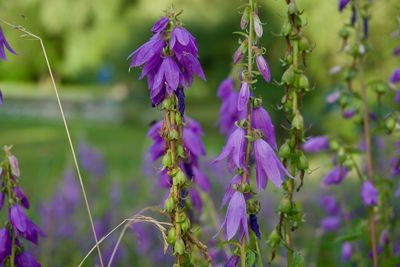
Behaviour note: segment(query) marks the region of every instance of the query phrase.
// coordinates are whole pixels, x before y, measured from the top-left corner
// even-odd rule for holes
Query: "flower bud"
[[[254,12],[252,15],[253,20],[254,24],[254,30],[257,36],[257,37],[261,38],[263,34],[263,29],[262,24],[257,14]]]
[[[183,233],[185,233],[190,229],[191,225],[190,221],[186,216],[185,218],[181,224],[181,229]]]
[[[280,147],[279,152],[279,156],[282,158],[289,158],[291,153],[291,150],[289,145],[288,142],[286,142]]]
[[[172,196],[170,196],[165,200],[164,204],[164,208],[167,213],[171,213],[174,209],[175,205],[175,201]]]
[[[181,125],[182,123],[182,118],[181,114],[177,112],[176,114],[175,112],[175,121],[176,125]]]
[[[249,7],[246,7],[243,12],[243,14],[241,18],[240,25],[241,29],[244,30],[247,26],[249,19]]]
[[[169,110],[173,109],[172,108],[172,103],[170,99],[169,98],[165,98],[162,103],[162,109]]]
[[[175,129],[174,129],[168,132],[168,139],[171,140],[177,140],[179,136],[179,134],[177,130]]]
[[[184,185],[186,181],[186,177],[184,173],[180,168],[175,174],[173,178],[173,183],[176,185],[180,186]]]
[[[177,145],[176,149],[176,153],[178,157],[182,158],[186,158],[185,157],[184,149],[182,145]]]
[[[245,183],[242,183],[240,186],[241,192],[246,193],[250,192],[251,189],[249,184]]]
[[[294,71],[292,67],[291,67],[287,69],[282,76],[281,81],[283,83],[289,85],[294,83],[295,79],[295,75]]]
[[[185,245],[182,239],[183,238],[178,237],[176,240],[174,247],[174,254],[183,255],[185,250]]]
[[[303,154],[305,153],[301,153],[298,160],[297,165],[298,169],[303,170],[307,170],[309,167],[309,163],[307,157]]]
[[[309,87],[309,82],[307,76],[303,74],[302,74],[298,76],[298,88],[303,89],[308,89]]]
[[[290,213],[290,212],[292,208],[292,206],[290,200],[286,198],[282,198],[280,202],[278,207],[278,211],[282,213]]]
[[[291,35],[293,29],[292,25],[288,22],[285,22],[282,27],[281,32],[281,33],[283,36],[287,36]]]
[[[310,48],[310,44],[308,38],[304,36],[300,38],[299,43],[299,50],[302,51],[306,51]]]
[[[393,116],[389,116],[385,121],[385,126],[389,131],[393,131],[396,125],[396,118]]]
[[[170,150],[169,149],[163,157],[162,160],[162,165],[167,168],[172,167],[172,154]]]
[[[287,10],[289,15],[293,15],[298,13],[298,9],[295,3],[293,2],[291,2],[288,6],[288,10]]]
[[[176,229],[173,227],[171,227],[168,233],[167,238],[167,242],[170,244],[174,244],[176,240]]]
[[[275,247],[280,243],[281,239],[281,238],[277,230],[275,228],[270,234],[268,240],[269,244],[273,247]]]
[[[302,116],[299,111],[297,111],[292,121],[292,127],[298,130],[300,130],[304,128],[304,121]]]

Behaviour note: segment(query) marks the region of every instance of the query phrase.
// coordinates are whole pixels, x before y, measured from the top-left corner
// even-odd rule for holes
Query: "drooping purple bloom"
[[[18,205],[14,205],[10,208],[9,212],[9,216],[10,222],[14,228],[20,232],[26,232],[27,230],[28,218],[27,218],[25,213],[22,208]]]
[[[320,223],[321,228],[325,231],[329,232],[330,231],[334,231],[338,229],[340,225],[341,221],[340,217],[336,216],[329,216],[324,218],[323,218]]]
[[[249,85],[247,82],[242,82],[241,87],[239,94],[237,105],[238,112],[239,111],[241,111],[246,110],[248,101],[249,101],[250,96],[250,92]]]
[[[352,118],[355,114],[356,116],[357,111],[354,109],[348,109],[344,111],[343,112],[342,114],[343,118],[348,119]]]
[[[325,185],[332,185],[341,183],[341,182],[347,175],[348,171],[345,167],[341,166],[336,166],[324,177],[322,183]]]
[[[21,202],[22,206],[26,208],[27,209],[29,209],[30,206],[29,201],[21,187],[16,187],[14,190],[16,196]]]
[[[201,132],[197,132],[190,127],[190,121],[193,121],[191,120],[190,119],[187,125],[189,125],[189,128],[188,126],[183,129],[183,141],[185,146],[189,151],[192,154],[196,156],[201,156],[205,155],[205,148],[203,143],[202,142],[201,137],[203,133]]]
[[[365,181],[362,185],[361,191],[361,195],[363,203],[368,206],[374,206],[378,204],[378,192],[373,184],[369,181]]]
[[[229,259],[227,263],[223,266],[226,267],[236,267],[238,265],[240,258],[240,257],[236,255],[232,255]]]
[[[211,185],[207,175],[201,171],[196,167],[193,167],[194,180],[197,185],[203,190],[207,192],[210,191],[211,187]]]
[[[271,80],[271,73],[268,64],[262,55],[261,54],[256,56],[256,64],[265,81],[270,82]]]
[[[12,244],[11,237],[9,232],[10,231],[5,228],[2,228],[0,231],[0,264],[3,263],[4,259],[11,254],[11,248]]]
[[[350,3],[350,0],[339,0],[339,11],[342,12],[345,7]]]
[[[165,46],[165,42],[161,33],[157,33],[149,41],[145,43],[132,53],[130,54],[128,58],[131,58],[130,68],[137,67],[144,65],[147,63],[153,63],[152,60],[161,59],[162,51],[163,47]],[[143,71],[151,72],[158,66],[151,66],[155,68],[151,68],[144,66]]]
[[[328,95],[325,99],[325,100],[328,104],[332,104],[336,103],[339,99],[341,95],[341,92],[336,90],[337,91],[334,91]]]
[[[327,137],[325,136],[317,136],[309,139],[303,144],[303,149],[305,152],[312,153],[316,153],[326,149],[329,149],[329,141]]]
[[[218,95],[222,102],[219,113],[219,124],[220,132],[224,134],[230,134],[235,128],[235,122],[245,117],[248,110],[238,111],[237,108],[238,99],[239,95],[238,92],[234,90],[234,84],[232,79],[228,78],[220,86],[218,90]]]
[[[41,267],[41,264],[28,252],[24,251],[24,252],[17,254],[15,258],[15,263],[16,267]]]
[[[276,187],[280,188],[284,180],[285,174],[289,177],[293,178],[287,171],[276,155],[272,148],[267,142],[262,139],[257,139],[254,143],[254,151],[256,163],[256,178],[257,186],[258,190],[265,189],[267,185],[268,179],[270,179]]]
[[[171,95],[178,88],[180,75],[179,67],[176,63],[170,56],[166,56],[163,60],[154,79],[152,87],[152,93],[151,91],[152,96],[156,96],[165,87],[169,95]]]
[[[336,215],[339,213],[340,209],[335,197],[332,195],[327,195],[329,196],[324,196],[321,201],[321,206],[325,209],[328,214],[332,215]]]
[[[233,56],[233,63],[236,64],[240,62],[244,57],[244,52],[243,54],[242,49],[240,45],[237,50],[235,52]]]
[[[252,231],[254,232],[258,239],[261,239],[261,234],[259,228],[257,217],[255,214],[250,214],[249,217],[249,224]]]
[[[266,140],[270,145],[272,148],[276,150],[277,148],[275,132],[275,128],[269,115],[267,111],[262,107],[258,107],[258,108],[253,109],[251,116],[252,124],[253,128],[261,130],[264,135]]]
[[[5,37],[2,29],[0,25],[0,58],[3,60],[7,60],[6,54],[5,53],[5,49],[6,49],[10,52],[14,54],[16,54],[16,53],[11,47],[7,41]]]
[[[248,225],[247,220],[247,215],[246,202],[243,193],[236,191],[233,195],[229,203],[227,210],[226,216],[221,229],[225,228],[225,237],[228,241],[232,239],[236,234],[239,230],[239,237],[240,239],[244,233],[245,235],[248,241],[249,241]]]
[[[235,131],[232,132],[228,139],[226,144],[223,148],[220,154],[213,162],[218,162],[226,158],[227,158],[231,170],[234,166],[240,168],[244,167],[244,162],[243,164],[244,159],[246,142],[245,130],[239,127],[237,127]]]
[[[400,54],[400,45],[396,47],[393,51],[393,55],[395,56],[399,56]]]
[[[394,84],[396,84],[400,82],[400,68],[396,68],[393,73],[390,79],[390,82]]]
[[[353,252],[353,250],[352,246],[350,242],[345,242],[342,244],[341,251],[341,258],[342,262],[349,262],[351,260]]]
[[[238,185],[241,183],[242,179],[243,178],[239,175],[235,175],[232,179],[225,192],[221,203],[221,208],[225,206],[230,200],[233,195],[236,191],[233,188],[233,187],[235,184]]]
[[[151,30],[153,33],[157,33],[165,30],[168,25],[169,21],[168,17],[162,17],[154,24]]]

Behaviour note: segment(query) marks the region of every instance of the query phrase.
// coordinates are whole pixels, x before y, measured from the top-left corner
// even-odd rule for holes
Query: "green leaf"
[[[247,266],[253,266],[255,264],[256,258],[256,254],[251,250],[249,250],[247,254]]]

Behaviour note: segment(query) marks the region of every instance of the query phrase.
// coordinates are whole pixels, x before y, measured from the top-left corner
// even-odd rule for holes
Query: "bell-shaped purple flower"
[[[240,257],[236,255],[232,255],[224,266],[225,267],[235,267],[239,264],[240,258]]]
[[[243,161],[244,161],[246,141],[245,130],[239,127],[237,127],[235,131],[232,132],[228,139],[226,144],[223,148],[220,154],[213,162],[218,162],[226,158],[227,158],[231,170],[234,166],[240,168],[244,167]]]
[[[152,95],[156,95],[161,90],[165,87],[169,95],[172,95],[173,91],[174,91],[178,88],[179,82],[180,71],[179,68],[176,63],[170,56],[166,56],[163,60],[163,61],[154,79],[154,82],[152,87],[153,91],[152,90]]]
[[[153,26],[151,30],[153,33],[157,33],[165,30],[168,25],[169,21],[168,17],[163,17],[156,21],[156,22]]]
[[[5,49],[6,49],[10,52],[14,54],[16,54],[16,53],[11,47],[7,41],[5,37],[2,29],[0,25],[0,58],[3,60],[7,60],[6,54],[5,53]]]
[[[24,251],[24,252],[17,254],[15,258],[15,263],[16,267],[41,267],[41,264],[28,252]]]
[[[234,90],[234,80],[230,77],[228,77],[222,81],[218,87],[217,94],[217,95],[220,99],[224,99],[228,97]]]
[[[137,67],[141,66],[149,62],[153,59],[157,58],[161,58],[163,47],[165,46],[165,42],[162,34],[155,34],[149,41],[145,43],[127,57],[132,59],[131,60],[130,68]]]
[[[242,179],[243,178],[239,175],[237,175],[233,177],[230,183],[225,192],[221,203],[221,207],[224,207],[230,200],[233,195],[236,191],[233,189],[233,185],[237,184],[238,185],[241,183]]]
[[[369,181],[365,181],[362,185],[361,190],[361,195],[363,203],[368,206],[374,206],[378,204],[378,192],[373,184]]]
[[[11,237],[9,232],[10,231],[5,228],[2,228],[0,231],[0,264],[3,263],[4,259],[11,254],[11,248],[12,244]]]
[[[233,90],[230,95],[229,95],[225,98],[221,98],[222,102],[219,113],[219,124],[220,132],[224,134],[230,134],[235,128],[235,123],[236,121],[244,118],[247,114],[247,110],[239,111],[237,109],[238,98],[239,96],[238,92],[237,92]]]
[[[252,122],[253,128],[261,130],[261,131],[264,135],[266,140],[270,145],[272,148],[276,150],[277,148],[275,132],[275,128],[269,115],[267,111],[262,107],[258,107],[253,110],[251,116],[253,117],[251,118]]]
[[[324,218],[323,218],[320,223],[321,228],[325,231],[329,232],[330,231],[334,231],[338,229],[340,227],[341,221],[340,217],[336,216],[329,216]]]
[[[342,244],[341,251],[341,258],[342,262],[349,262],[351,260],[353,252],[353,250],[352,246],[350,242],[345,242]]]
[[[29,220],[26,215],[22,208],[18,205],[14,205],[10,208],[9,213],[9,219],[11,224],[14,228],[20,232],[24,232],[27,231],[28,223]]]
[[[293,178],[287,171],[276,155],[272,148],[267,142],[262,139],[257,139],[254,143],[254,151],[256,163],[256,176],[257,186],[258,190],[265,189],[267,185],[268,179],[270,179],[276,187],[280,188],[284,180],[285,174],[289,177]]]
[[[394,84],[396,84],[400,82],[400,68],[396,68],[393,73],[390,79],[390,82]]]
[[[325,136],[317,136],[309,139],[303,144],[303,149],[305,152],[312,153],[316,153],[326,149],[329,149],[329,141],[327,137]]]
[[[248,241],[249,239],[248,226],[247,219],[247,215],[246,202],[243,193],[236,191],[233,195],[229,203],[227,210],[226,216],[221,229],[225,227],[225,237],[228,241],[232,239],[236,234],[239,230],[240,239],[244,233]]]
[[[345,7],[350,3],[350,0],[339,0],[339,11],[342,12]]]
[[[234,64],[238,64],[244,57],[244,53],[242,51],[242,46],[239,46],[237,50],[235,52],[233,56],[233,62]]]
[[[26,207],[24,208],[29,209],[30,206],[29,201],[21,187],[16,187],[14,190],[16,196],[20,201],[23,207]]]
[[[246,82],[242,82],[241,87],[239,94],[237,106],[238,111],[241,111],[246,110],[247,106],[250,96],[250,91],[249,84]]]
[[[271,80],[271,73],[267,62],[261,54],[260,54],[256,56],[256,64],[265,81],[270,82]]]
[[[348,171],[345,167],[341,166],[336,166],[324,177],[322,183],[325,185],[329,185],[338,184],[347,176],[348,172]]]

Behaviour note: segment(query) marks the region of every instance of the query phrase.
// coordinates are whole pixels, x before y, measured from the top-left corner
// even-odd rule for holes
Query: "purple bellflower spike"
[[[5,37],[2,29],[0,25],[0,58],[3,60],[7,60],[6,54],[5,53],[5,49],[6,49],[10,52],[14,54],[16,54],[16,53],[11,47],[7,41]]]
[[[400,56],[400,45],[396,47],[393,51],[393,55],[396,56]]]
[[[326,103],[331,104],[332,104],[336,103],[339,99],[341,95],[341,92],[336,90],[337,91],[334,91],[328,95],[325,99]]]
[[[151,30],[154,33],[158,33],[165,30],[168,25],[169,21],[168,17],[162,17],[154,24]]]
[[[246,110],[248,101],[249,101],[250,96],[250,92],[249,85],[247,82],[242,82],[241,87],[239,94],[237,106],[238,111],[241,111]]]
[[[9,232],[10,231],[5,228],[2,228],[0,231],[0,265],[5,259],[5,258],[11,254],[11,248],[12,244],[11,237]]]
[[[277,148],[275,132],[275,128],[269,115],[267,111],[262,107],[260,107],[253,109],[251,116],[253,117],[251,119],[253,124],[253,128],[261,130],[264,135],[266,140],[272,148],[276,150]]]
[[[267,185],[268,179],[270,179],[276,187],[280,188],[284,180],[284,176],[286,175],[291,178],[293,178],[288,172],[278,158],[272,148],[267,142],[262,139],[257,139],[254,143],[254,149],[256,164],[256,176],[257,186],[258,190],[265,189]]]
[[[340,217],[334,216],[329,216],[324,218],[323,218],[320,223],[321,228],[325,231],[327,232],[332,231],[334,231],[338,229],[340,225],[341,221]]]
[[[272,81],[271,80],[271,73],[268,64],[262,55],[261,54],[256,56],[256,64],[265,81],[268,82]]]
[[[327,137],[325,136],[317,136],[309,139],[303,144],[303,148],[305,152],[312,153],[316,153],[326,149],[329,149],[329,141]]]
[[[16,267],[41,267],[41,264],[37,262],[37,260],[28,252],[24,251],[24,252],[17,254],[15,258],[15,263]]]
[[[365,205],[370,206],[376,206],[378,203],[378,192],[374,186],[370,181],[365,181],[362,185],[361,192],[362,200]]]
[[[247,221],[247,215],[246,204],[245,199],[243,193],[236,191],[233,195],[229,203],[227,210],[226,216],[221,229],[225,227],[225,237],[228,241],[232,239],[236,234],[239,230],[239,235],[244,234],[249,242],[248,224]],[[241,236],[238,237],[241,238]]]
[[[339,11],[342,12],[346,6],[350,3],[350,0],[339,0]]]
[[[349,262],[351,260],[353,252],[353,250],[352,246],[350,242],[345,242],[342,244],[341,251],[341,258],[342,262]]]
[[[344,167],[340,166],[336,166],[324,177],[322,183],[325,185],[329,185],[338,184],[347,176],[348,170]]]
[[[237,127],[231,134],[228,139],[226,144],[223,148],[220,154],[213,162],[218,162],[226,158],[227,158],[230,169],[234,167],[240,168],[244,167],[244,159],[246,143],[245,130],[239,127]]]
[[[396,84],[400,82],[400,68],[396,68],[393,73],[390,79],[390,82],[394,84]]]

